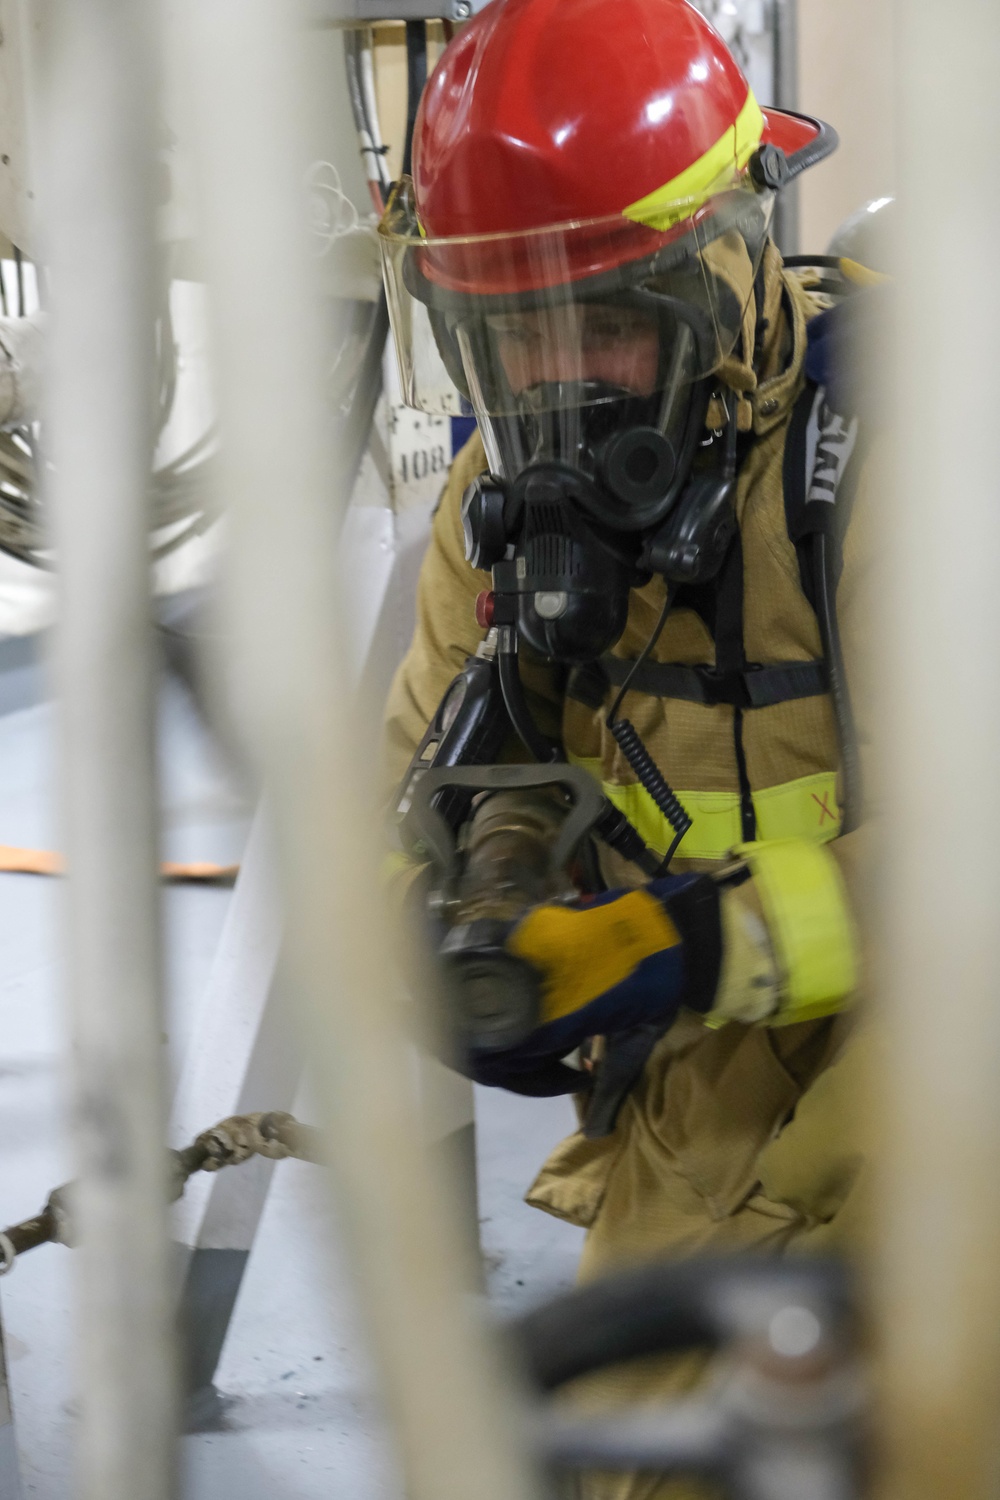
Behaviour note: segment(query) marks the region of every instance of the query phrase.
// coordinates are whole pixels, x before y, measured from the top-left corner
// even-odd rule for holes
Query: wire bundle
[[[40,423],[34,422],[0,432],[0,549],[22,562],[51,571],[54,562],[43,496],[42,478],[45,464]],[[208,465],[217,440],[211,427],[181,454],[151,473],[149,493],[152,538],[151,557],[157,561],[208,529],[217,517],[209,506]],[[156,429],[159,436],[164,431],[174,409],[177,387],[178,355],[170,309],[170,279],[165,277],[154,330],[156,362]],[[19,252],[15,254],[18,317],[26,316],[24,268]],[[2,305],[7,309],[6,289]]]

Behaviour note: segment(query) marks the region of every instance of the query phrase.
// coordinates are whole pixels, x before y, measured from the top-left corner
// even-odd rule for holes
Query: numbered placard
[[[389,411],[389,441],[391,460],[392,494],[395,509],[414,508],[433,508],[444,485],[452,457],[451,425],[449,418],[432,416],[400,405],[392,405]]]

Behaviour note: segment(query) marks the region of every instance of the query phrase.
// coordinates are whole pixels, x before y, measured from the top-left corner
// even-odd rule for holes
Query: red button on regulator
[[[492,590],[484,590],[476,598],[475,613],[477,624],[484,629],[488,629],[492,627],[494,620],[495,597]]]

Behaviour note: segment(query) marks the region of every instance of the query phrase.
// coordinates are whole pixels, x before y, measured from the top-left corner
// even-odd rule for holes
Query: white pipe
[[[0,425],[14,425],[36,421],[40,414],[44,351],[43,346],[46,319],[43,313],[38,312],[23,318],[0,317]]]
[[[325,1120],[348,1245],[396,1430],[409,1500],[526,1500],[534,1485],[513,1437],[511,1395],[461,1305],[460,1217],[423,1153],[398,993],[387,952],[393,942],[375,885],[382,836],[370,783],[371,745],[358,743],[342,621],[338,617],[336,550],[342,505],[322,388],[301,182],[309,154],[298,135],[303,101],[288,8],[266,0],[187,0],[186,44],[201,152],[203,225],[209,266],[222,434],[218,475],[232,528],[226,583],[237,702],[269,784],[283,888],[289,970]]]
[[[1000,940],[1000,459],[998,453],[1000,306],[1000,177],[997,172],[996,82],[1000,72],[1000,7],[977,0],[914,0],[896,8],[899,168],[899,306],[894,368],[887,379],[896,397],[898,443],[893,493],[878,498],[887,509],[878,626],[871,636],[881,659],[882,780],[887,807],[882,1000],[888,1037],[878,1096],[879,1139],[884,1142],[877,1305],[882,1323],[886,1495],[916,1500],[987,1500],[1000,1484]]]
[[[54,656],[59,694],[63,833],[69,860],[65,978],[72,1025],[73,1114],[70,1126],[80,1180],[76,1366],[80,1415],[76,1491],[88,1500],[167,1500],[173,1492],[174,1392],[166,1201],[165,1124],[158,917],[156,803],[147,492],[151,453],[153,304],[149,278],[153,249],[155,3],[151,0],[60,0],[50,9],[42,68],[39,122],[44,135],[43,247],[53,286],[47,405],[54,536],[60,559],[60,608]]]

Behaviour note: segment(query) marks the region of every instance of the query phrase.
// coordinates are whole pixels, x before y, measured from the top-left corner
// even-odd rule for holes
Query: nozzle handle
[[[441,767],[426,771],[413,789],[411,803],[400,825],[400,836],[407,851],[415,857],[430,860],[446,881],[456,881],[460,873],[460,861],[455,838],[446,821],[432,804],[435,794],[443,788],[456,787],[478,791],[530,789],[546,786],[561,786],[571,794],[573,805],[552,846],[551,861],[553,871],[564,868],[582,841],[602,816],[604,809],[603,794],[594,779],[582,768],[564,764],[554,765],[498,765],[483,767]]]

